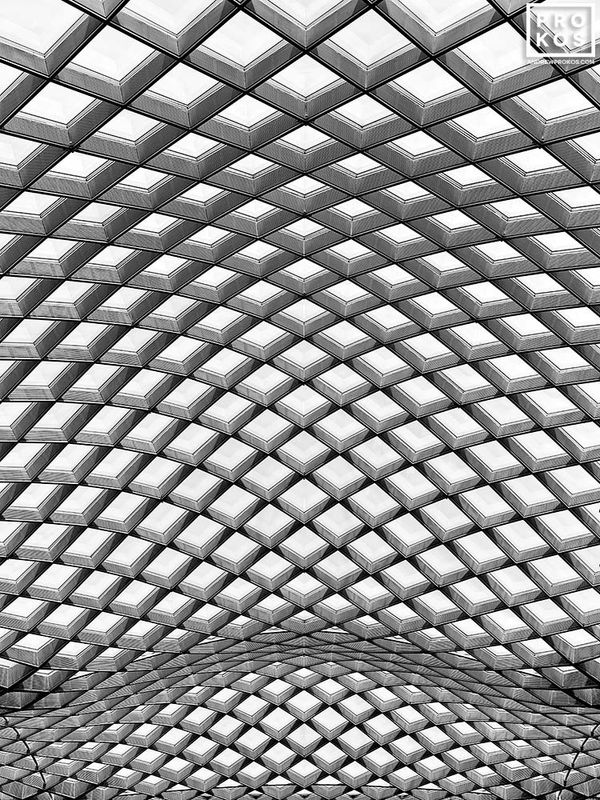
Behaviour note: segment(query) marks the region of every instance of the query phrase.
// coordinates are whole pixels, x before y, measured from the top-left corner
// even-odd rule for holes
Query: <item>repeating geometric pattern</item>
[[[0,798],[170,800],[213,799],[571,800],[600,794],[600,193],[600,65],[525,57],[523,0],[22,0],[2,3],[0,36]]]

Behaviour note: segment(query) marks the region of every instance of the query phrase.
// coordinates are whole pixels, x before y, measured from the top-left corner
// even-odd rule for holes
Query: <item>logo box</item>
[[[542,4],[528,3],[526,7],[526,56],[531,57],[549,56],[556,59],[563,58],[595,58],[595,41],[594,37],[595,7],[593,3],[571,2],[547,2]]]

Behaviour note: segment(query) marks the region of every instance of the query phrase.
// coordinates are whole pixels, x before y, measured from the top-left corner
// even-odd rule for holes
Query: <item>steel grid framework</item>
[[[167,800],[384,800],[397,797],[419,800],[571,800],[600,795],[600,316],[600,66],[593,60],[525,56],[525,1],[511,0],[4,0],[0,19],[0,798]]]

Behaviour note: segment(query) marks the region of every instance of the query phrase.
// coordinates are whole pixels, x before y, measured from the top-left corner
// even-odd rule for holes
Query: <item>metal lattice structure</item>
[[[600,194],[600,69],[594,62],[525,56],[525,1],[511,0],[5,0],[0,9],[0,721],[0,798],[181,799],[503,800],[596,798],[600,791],[600,428]]]

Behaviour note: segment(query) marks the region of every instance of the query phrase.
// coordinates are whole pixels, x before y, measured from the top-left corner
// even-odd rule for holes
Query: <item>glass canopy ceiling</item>
[[[516,0],[22,0],[1,4],[0,32],[0,798],[329,800],[454,800],[572,800],[600,795],[600,316],[600,70],[593,59],[550,58],[547,50],[526,54],[525,2]]]

